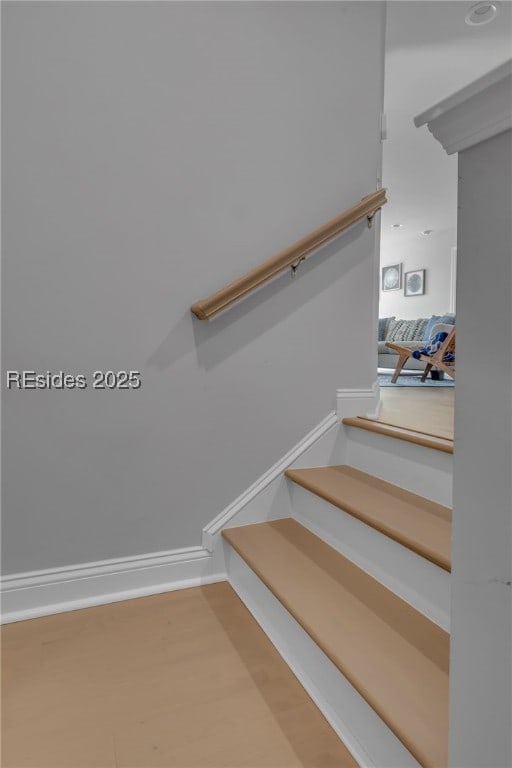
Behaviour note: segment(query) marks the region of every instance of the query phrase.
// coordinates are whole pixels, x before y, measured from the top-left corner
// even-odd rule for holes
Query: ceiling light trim
[[[490,2],[486,0],[482,0],[471,7],[465,15],[465,22],[470,26],[482,26],[489,23],[495,19],[499,11],[499,5],[495,2]]]

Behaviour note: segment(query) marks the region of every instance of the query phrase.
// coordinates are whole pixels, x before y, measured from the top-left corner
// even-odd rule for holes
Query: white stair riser
[[[452,507],[453,465],[453,455],[391,437],[352,427],[347,427],[346,463],[368,473],[446,506]]]
[[[236,552],[226,544],[226,557],[228,580],[310,696],[362,768],[419,768],[417,761],[297,622]]]
[[[448,631],[450,623],[450,574],[446,571],[347,513],[289,480],[291,499],[292,515],[296,520],[439,626]]]

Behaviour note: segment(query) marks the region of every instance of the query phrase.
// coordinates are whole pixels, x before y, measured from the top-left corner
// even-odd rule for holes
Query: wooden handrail
[[[358,203],[296,242],[278,253],[244,275],[205,299],[198,300],[191,307],[192,313],[202,320],[208,320],[256,289],[290,266],[294,270],[299,262],[306,258],[306,256],[362,219],[367,217],[370,225],[374,214],[387,202],[385,189],[380,189],[365,197]]]

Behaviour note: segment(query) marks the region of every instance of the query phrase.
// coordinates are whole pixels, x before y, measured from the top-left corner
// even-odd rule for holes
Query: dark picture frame
[[[400,290],[402,286],[402,264],[400,263],[382,267],[381,274],[381,288],[383,292],[388,291]]]
[[[423,269],[406,272],[404,278],[404,295],[408,297],[424,295],[425,291],[425,276],[426,270]]]

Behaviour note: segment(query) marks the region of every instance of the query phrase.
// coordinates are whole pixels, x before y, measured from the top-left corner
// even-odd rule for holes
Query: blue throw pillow
[[[437,324],[441,322],[440,317],[442,316],[432,315],[428,321],[425,331],[425,337],[424,335],[425,340],[429,340],[431,338],[433,329]]]
[[[429,340],[431,338],[433,329],[436,325],[441,324],[448,324],[455,325],[455,316],[447,314],[442,316],[432,315],[427,324],[425,331],[425,340]]]
[[[440,317],[439,322],[440,323],[446,324],[455,325],[455,315],[451,314],[447,314]]]

